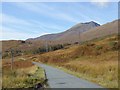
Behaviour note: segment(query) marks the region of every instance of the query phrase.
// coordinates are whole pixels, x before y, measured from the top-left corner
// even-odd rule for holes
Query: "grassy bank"
[[[84,43],[83,43],[80,45],[75,45],[65,48],[61,50],[54,51],[39,55],[36,55],[36,61],[41,62],[48,64],[51,64],[60,67],[67,72],[68,72],[79,77],[83,78],[96,83],[104,87],[111,88],[117,88],[118,86],[118,49],[119,45],[118,40],[118,36],[114,36],[116,35],[108,37],[102,39],[102,38],[97,40]]]
[[[109,59],[110,58],[114,60],[113,61],[104,61],[105,60],[100,58],[100,57],[104,57],[105,54],[97,57],[96,58],[84,57],[80,57],[76,59],[73,61],[71,60],[70,62],[66,63],[65,63],[62,65],[57,65],[49,64],[47,65],[51,65],[60,69],[70,74],[77,76],[77,77],[85,79],[91,81],[100,85],[104,87],[111,88],[117,88],[118,86],[118,62],[116,57],[116,60],[113,58],[118,56],[117,55],[117,52],[108,52],[110,53],[106,53],[106,55],[108,54],[110,55],[106,57],[109,57],[108,59],[109,60]],[[98,61],[95,60],[97,59]]]
[[[2,89],[2,60],[0,58],[0,89]]]
[[[14,69],[11,71],[9,64],[7,65],[4,64],[3,67],[3,75],[2,82],[3,80],[2,87],[5,88],[27,88],[34,87],[37,83],[41,83],[43,82],[45,78],[44,77],[44,70],[41,68],[39,68],[31,63],[32,62],[26,61],[18,61],[14,63]]]

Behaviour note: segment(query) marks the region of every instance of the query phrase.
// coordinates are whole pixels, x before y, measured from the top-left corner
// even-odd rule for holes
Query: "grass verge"
[[[21,68],[17,68],[13,70],[12,71],[8,68],[3,67],[3,75],[2,82],[3,80],[2,84],[2,88],[30,88],[34,87],[37,83],[41,83],[43,82],[45,78],[44,74],[44,70],[43,69],[38,67],[34,65],[30,65],[32,66],[22,68],[21,66]],[[23,63],[25,63],[24,61]]]
[[[76,76],[83,78],[96,83],[104,87],[109,88],[118,88],[118,50],[120,46],[118,42],[117,36],[113,36],[94,41],[92,41],[79,45],[70,46],[69,48],[55,51],[54,52],[50,52],[36,56],[39,58],[35,61],[46,63],[44,64],[51,64],[56,66],[61,67],[67,72],[71,73]]]

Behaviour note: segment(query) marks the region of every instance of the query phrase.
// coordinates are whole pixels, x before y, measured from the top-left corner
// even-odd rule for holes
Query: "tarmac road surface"
[[[36,62],[34,62],[32,63],[38,66],[43,68],[44,69],[45,69],[47,80],[48,78],[48,83],[51,89],[52,88],[96,88],[95,90],[99,90],[97,88],[101,88],[102,88],[102,87],[96,84],[86,80],[76,77],[67,73],[63,71],[58,69],[51,66],[50,66]],[[105,88],[104,90],[106,90]]]

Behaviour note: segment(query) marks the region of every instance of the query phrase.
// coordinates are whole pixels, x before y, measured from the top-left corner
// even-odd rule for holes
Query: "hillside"
[[[102,25],[102,26],[91,29],[89,31],[85,32],[82,34],[81,33],[81,37],[82,41],[92,40],[93,39],[106,36],[108,35],[117,34],[118,32],[118,25],[119,23],[120,25],[120,23],[117,22],[119,21],[117,20],[113,21],[113,22]]]
[[[47,64],[52,65],[61,69],[69,73],[79,77],[82,78],[86,79],[90,81],[95,82],[99,84],[104,87],[113,88],[119,87],[118,86],[118,50],[120,46],[118,42],[118,22],[117,20],[110,23],[104,24],[106,25],[99,26],[89,29],[84,29],[83,33],[82,30],[79,36],[79,28],[78,28],[80,24],[74,26],[70,29],[62,33],[64,37],[63,36],[59,36],[58,40],[56,36],[56,40],[47,40],[47,44],[45,40],[39,40],[35,39],[23,41],[21,40],[16,40],[2,41],[2,46],[3,51],[2,54],[3,60],[7,60],[7,58],[10,62],[11,53],[7,51],[9,51],[11,47],[14,51],[15,60],[20,57],[22,57],[18,60],[24,60],[23,56],[28,58],[25,60],[30,60]],[[48,43],[48,50],[50,52],[46,52],[46,46]],[[79,44],[74,42],[78,42],[78,41],[82,42]],[[89,26],[89,23],[85,23],[83,24],[88,24]],[[73,28],[75,29],[73,32]],[[64,33],[68,33],[67,34],[63,34]],[[74,33],[77,32],[77,34]]]
[[[118,20],[116,20],[114,21],[109,23],[96,27],[84,32],[79,35],[79,33],[76,33],[75,35],[75,33],[68,36],[64,36],[59,38],[58,41],[61,42],[63,42],[61,41],[69,43],[73,42],[71,43],[78,42],[82,42],[90,40],[97,38],[103,37],[109,35],[113,34],[117,34],[118,32]]]
[[[39,44],[38,42],[34,42],[30,43],[32,42],[28,42],[21,40],[9,40],[5,41],[1,41],[0,42],[2,42],[2,56],[3,58],[7,57],[11,57],[10,52],[12,48],[14,51],[14,56],[18,56],[28,54],[32,54],[32,50],[33,51],[39,48],[39,47],[43,47],[43,45],[44,45],[42,41],[39,41]]]
[[[66,31],[61,33],[56,34],[44,35],[40,37],[31,39],[27,39],[26,41],[18,40],[14,40],[2,41],[2,45],[3,57],[9,56],[7,51],[9,51],[11,47],[12,48],[14,49],[15,53],[17,53],[17,55],[30,54],[36,53],[36,52],[40,48],[44,48],[43,52],[44,51],[45,53],[46,44],[46,40],[49,47],[60,44],[64,45],[71,44],[76,44],[74,43],[78,44],[78,42],[83,42],[94,39],[110,35],[115,34],[119,33],[118,32],[118,20],[111,22],[100,26],[100,25],[94,22],[93,21],[84,23],[80,23],[72,27]]]
[[[49,42],[47,43],[53,42],[58,44],[59,43],[63,44],[64,43],[69,43],[82,42],[93,39],[109,35],[113,34],[118,33],[118,20],[115,20],[115,21],[105,24],[100,26],[100,25],[92,21],[93,22],[81,23],[80,23],[72,27],[64,32],[56,34],[50,34],[41,36],[36,38],[26,40],[28,41],[32,41],[31,42],[35,41],[46,40]]]
[[[100,26],[100,25],[95,22],[91,21],[92,22],[80,23],[79,23],[69,29],[64,32],[56,34],[49,34],[41,36],[36,38],[28,39],[29,40],[58,40],[62,37],[64,37],[69,36],[69,37],[74,34],[81,33],[89,30],[95,27]]]
[[[10,57],[7,61],[7,59],[4,59],[2,62],[2,88],[8,88],[6,89],[13,88],[31,88],[35,87],[36,84],[41,82],[42,83],[44,82],[45,78],[44,70],[41,68],[36,67],[38,66],[33,65],[31,61],[29,60],[20,60],[19,61],[20,57],[16,57],[18,58],[15,58],[14,64],[14,68],[11,72],[11,66]]]
[[[113,88],[119,87],[118,86],[118,53],[118,49],[120,46],[120,44],[118,47],[118,36],[116,35],[112,35],[106,37],[97,39],[89,42],[84,43],[80,45],[75,45],[67,47],[63,49],[46,53],[42,54],[35,55],[33,60],[38,62],[42,62],[47,64],[52,65],[56,67],[56,66],[61,69],[71,74],[78,76],[78,77],[86,79],[97,83],[104,87]]]

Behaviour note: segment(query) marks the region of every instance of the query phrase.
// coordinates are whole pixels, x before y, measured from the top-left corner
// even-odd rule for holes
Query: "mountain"
[[[85,32],[81,34],[81,41],[85,41],[92,40],[93,39],[102,37],[114,34],[118,34],[118,25],[120,25],[119,20],[115,20],[115,21],[99,26],[101,27],[96,27],[92,29],[90,29],[90,30]]]
[[[47,40],[48,45],[65,44],[80,42],[88,41],[94,39],[99,38],[110,35],[114,34],[118,34],[118,24],[119,24],[117,19],[116,21],[115,19],[115,21],[105,24],[100,26],[100,25],[92,21],[93,22],[81,23],[80,23],[74,26],[67,30],[67,31],[56,34],[50,34],[41,36],[37,38],[29,39],[25,41],[17,40],[0,41],[1,44],[2,42],[2,51],[4,56],[5,56],[4,53],[6,54],[5,52],[9,50],[11,48],[12,48],[17,52],[21,51],[22,52],[31,52],[32,50],[36,50],[41,47],[45,47],[46,45],[46,41],[44,40]]]
[[[59,39],[59,43],[61,41],[65,41],[63,42],[67,41],[67,43],[71,43],[78,42],[76,41],[82,42],[90,40],[97,38],[103,37],[108,35],[117,34],[118,32],[118,20],[116,20],[114,21],[109,23],[96,27],[90,29],[84,32],[82,32],[79,36],[79,33],[74,34],[76,33],[74,33],[69,36],[60,37]]]
[[[72,37],[72,35],[75,35],[79,33],[85,32],[89,30],[98,26],[101,26],[95,22],[91,21],[91,22],[82,23],[78,23],[78,24],[72,27],[64,32],[59,33],[55,34],[49,34],[41,36],[36,38],[29,39],[26,41],[35,40],[53,40],[51,41],[55,40],[58,40],[63,37]]]
[[[105,24],[100,26],[100,25],[95,22],[91,21],[92,22],[80,23],[72,27],[64,32],[56,34],[50,34],[41,36],[36,38],[30,39],[27,40],[29,41],[37,41],[35,42],[47,40],[49,43],[49,41],[52,42],[53,40],[53,43],[69,43],[82,42],[90,40],[97,38],[102,37],[113,34],[117,34],[118,32],[118,20],[114,20],[116,21],[110,22]]]

